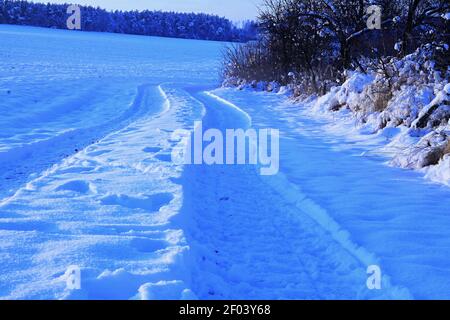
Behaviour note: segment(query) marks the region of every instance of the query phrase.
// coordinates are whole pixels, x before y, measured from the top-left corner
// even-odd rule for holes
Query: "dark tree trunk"
[[[410,45],[410,41],[414,27],[414,20],[418,6],[422,0],[411,0],[408,10],[407,19],[405,23],[405,28],[403,33],[402,42],[402,54],[405,55],[409,52]]]

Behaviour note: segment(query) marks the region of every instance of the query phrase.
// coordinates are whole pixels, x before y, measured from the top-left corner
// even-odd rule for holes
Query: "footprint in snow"
[[[74,173],[77,174],[84,173],[88,173],[93,171],[97,168],[93,167],[89,167],[77,166],[75,167],[71,167],[64,169],[59,169],[58,172],[60,174],[70,174]]]
[[[150,153],[156,153],[161,151],[163,149],[159,147],[147,147],[143,149],[143,152]]]
[[[91,192],[96,192],[95,187],[90,183],[86,181],[82,180],[74,180],[65,183],[59,186],[54,190],[59,191],[69,191],[84,194]]]
[[[164,206],[168,205],[172,200],[174,196],[170,193],[160,193],[156,194],[142,197],[143,198],[132,197],[125,195],[119,195],[115,194],[106,196],[100,200],[103,205],[117,205],[133,209],[143,209],[151,212],[155,212],[160,210]]]
[[[166,162],[170,162],[172,161],[172,157],[171,154],[167,154],[161,153],[163,154],[159,154],[155,156],[155,158],[161,161]]]

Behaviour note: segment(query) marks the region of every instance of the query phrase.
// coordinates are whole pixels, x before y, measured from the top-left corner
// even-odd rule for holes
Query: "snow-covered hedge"
[[[378,63],[373,63],[366,73],[359,71],[345,71],[346,80],[342,85],[333,87],[329,92],[312,99],[310,94],[298,94],[302,89],[293,84],[281,86],[274,82],[235,80],[223,84],[236,86],[241,89],[246,88],[288,94],[297,101],[309,101],[303,104],[310,108],[312,113],[325,114],[338,114],[354,118],[358,126],[365,132],[378,135],[388,131],[396,133],[385,147],[384,154],[389,154],[391,164],[403,168],[424,170],[429,178],[450,185],[450,70],[447,63],[447,67],[437,66],[436,58],[449,55],[449,48],[445,45],[425,45],[403,58],[391,58],[383,62],[383,67],[377,68]]]
[[[393,136],[385,149],[392,159],[391,164],[405,168],[414,169],[423,169],[431,179],[450,184],[450,99],[449,68],[444,72],[435,69],[434,55],[429,46],[425,46],[414,53],[402,59],[391,59],[387,65],[393,72],[388,76],[378,70],[367,74],[356,72],[348,73],[348,79],[340,86],[334,88],[328,93],[309,105],[318,112],[333,113],[339,112],[351,114],[359,126],[366,132],[377,134],[395,127],[401,130],[394,131],[398,134]]]

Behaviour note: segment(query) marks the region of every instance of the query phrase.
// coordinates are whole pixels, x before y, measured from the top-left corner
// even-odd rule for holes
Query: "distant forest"
[[[89,6],[81,6],[81,30],[86,31],[91,31],[156,36],[195,39],[223,41],[246,42],[256,38],[256,24],[251,21],[244,22],[239,28],[228,19],[214,15],[205,14],[152,11],[110,11]],[[69,15],[66,11],[70,4],[55,4],[31,3],[26,1],[8,0],[0,0],[0,24],[26,25],[62,29],[66,29],[66,22]]]

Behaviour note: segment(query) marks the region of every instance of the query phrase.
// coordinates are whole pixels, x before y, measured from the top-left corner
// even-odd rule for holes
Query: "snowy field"
[[[335,299],[450,298],[450,188],[426,181],[421,173],[389,167],[383,157],[367,152],[384,144],[383,140],[350,139],[335,132],[332,119],[319,120],[288,101],[284,95],[217,88],[223,43],[214,42],[78,32],[0,25],[0,299]],[[171,136],[176,129],[191,129],[198,119],[208,128],[275,128],[281,131],[280,174],[262,177],[254,166],[183,166],[171,162],[171,152],[178,142]],[[379,265],[383,274],[382,290],[369,290],[366,285],[368,265]],[[70,289],[66,284],[68,266],[81,267],[81,290]]]

